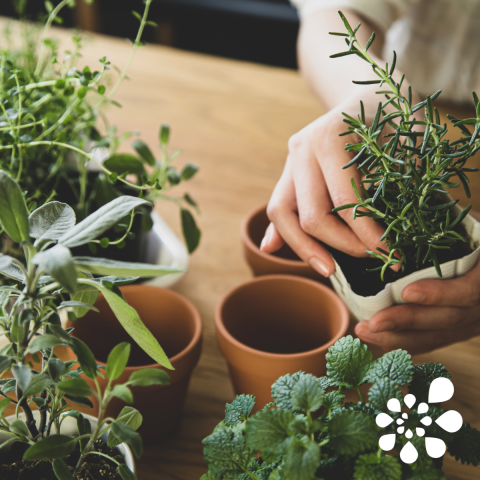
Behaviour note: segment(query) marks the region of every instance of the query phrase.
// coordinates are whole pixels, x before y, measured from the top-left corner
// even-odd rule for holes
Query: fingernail
[[[391,321],[385,321],[383,322],[379,322],[375,324],[371,327],[371,331],[375,333],[385,332],[394,330],[395,328],[395,323]]]
[[[403,300],[410,303],[423,303],[426,299],[426,297],[424,293],[418,291],[412,290],[402,294],[402,296]]]
[[[366,341],[371,341],[375,339],[375,333],[371,332],[368,325],[368,321],[361,321],[355,328],[355,333],[361,338]]]
[[[318,258],[314,257],[310,260],[310,265],[318,272],[323,276],[328,278],[331,274],[325,265]]]
[[[263,238],[260,246],[260,250],[263,250],[264,246],[271,242],[270,241],[272,236],[272,232],[271,223],[266,230],[264,238]]]

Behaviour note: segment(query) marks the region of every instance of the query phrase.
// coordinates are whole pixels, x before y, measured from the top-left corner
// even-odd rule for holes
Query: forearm
[[[332,36],[328,32],[345,32],[345,27],[336,10],[321,10],[310,15],[302,21],[298,43],[298,55],[301,72],[325,107],[330,110],[351,97],[365,97],[373,96],[377,86],[365,86],[353,84],[351,80],[368,80],[374,78],[371,67],[363,60],[355,56],[349,56],[333,59],[329,58],[332,54],[347,50],[344,37]],[[363,23],[356,35],[360,42],[365,45],[373,32],[374,28],[352,11],[344,11],[346,16],[352,26]],[[380,61],[380,54],[383,41],[383,34],[376,29],[376,39],[369,51],[376,61]]]

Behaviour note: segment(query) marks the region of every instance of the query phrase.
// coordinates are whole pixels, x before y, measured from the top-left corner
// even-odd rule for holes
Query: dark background
[[[295,47],[299,24],[297,13],[287,0],[154,0],[149,18],[160,24],[158,28],[148,27],[144,36],[145,41],[169,45],[177,48],[231,58],[290,68],[297,68]],[[77,26],[85,29],[116,36],[134,38],[139,23],[131,14],[132,10],[143,11],[143,0],[96,0],[92,6],[85,5],[82,0],[78,0],[75,9],[64,8],[62,15],[64,26],[70,27]],[[26,15],[33,20],[45,13],[44,0],[28,0],[26,6]],[[0,0],[0,15],[18,17],[13,4],[25,0]],[[58,4],[58,0],[53,0],[52,4]]]

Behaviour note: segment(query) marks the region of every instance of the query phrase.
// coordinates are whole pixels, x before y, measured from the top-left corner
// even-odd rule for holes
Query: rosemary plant
[[[108,71],[112,67],[106,56],[100,59],[97,67],[78,67],[83,42],[82,35],[72,36],[73,48],[61,59],[58,42],[50,38],[51,24],[61,21],[59,15],[64,7],[73,6],[73,0],[61,0],[55,7],[49,2],[45,2],[48,13],[43,30],[23,20],[13,28],[22,38],[21,47],[17,49],[12,27],[6,30],[4,41],[8,47],[0,52],[0,168],[16,179],[25,193],[29,212],[53,199],[65,202],[73,207],[79,220],[115,198],[125,194],[147,198],[152,201],[158,198],[172,200],[180,206],[183,231],[189,252],[193,252],[199,243],[200,234],[191,211],[197,208],[193,199],[187,194],[181,197],[170,197],[169,189],[191,178],[199,168],[189,163],[179,172],[171,163],[179,153],[168,154],[167,149],[169,128],[165,126],[161,127],[160,142],[162,157],[157,161],[146,144],[139,139],[132,144],[138,155],[118,153],[122,143],[135,133],[118,134],[115,126],[110,125],[104,111],[108,105],[120,106],[113,98],[119,87],[126,78],[136,52],[143,44],[141,40],[145,27],[156,24],[147,19],[152,0],[146,0],[143,15],[133,12],[140,24],[127,62],[113,86],[107,90]],[[151,228],[149,210],[138,209],[144,215],[143,230]],[[121,248],[125,241],[118,244]],[[92,171],[93,164],[97,171]]]
[[[462,184],[467,196],[470,197],[467,174],[479,169],[465,167],[466,162],[480,147],[480,104],[477,95],[473,93],[477,117],[461,121],[449,116],[454,126],[461,129],[462,138],[452,142],[446,139],[447,125],[441,125],[439,112],[431,103],[440,95],[440,91],[413,105],[411,86],[405,94],[402,90],[404,75],[397,82],[394,78],[396,55],[394,51],[392,63],[383,68],[367,53],[375,38],[374,32],[364,47],[355,36],[361,24],[352,29],[343,13],[339,13],[346,27],[347,33],[330,33],[345,38],[348,50],[330,56],[335,58],[354,54],[370,64],[377,79],[353,82],[362,85],[378,85],[377,94],[383,96],[385,100],[380,101],[371,125],[366,124],[364,105],[360,101],[360,113],[356,118],[344,113],[348,130],[342,134],[357,138],[358,143],[347,143],[345,149],[356,154],[344,169],[355,165],[363,174],[362,184],[358,186],[351,180],[358,202],[336,207],[333,212],[353,208],[353,218],[367,216],[384,225],[386,230],[381,239],[387,247],[368,254],[383,261],[384,265],[372,270],[381,270],[382,281],[387,268],[398,263],[403,271],[409,261],[418,269],[434,264],[438,277],[442,277],[438,256],[440,250],[448,250],[458,242],[468,242],[460,224],[470,210],[471,204],[457,215],[453,208],[459,202],[447,196],[449,190]],[[414,115],[423,108],[426,118],[417,120]],[[391,128],[391,132],[385,132],[387,125]],[[473,126],[473,134],[466,126]]]
[[[9,238],[23,247],[25,262],[6,255],[0,255],[0,273],[14,282],[0,287],[0,333],[10,341],[0,350],[0,432],[12,438],[0,445],[0,449],[14,442],[21,442],[27,445],[23,460],[51,460],[58,480],[78,479],[86,456],[95,454],[94,445],[104,432],[110,429],[108,444],[112,446],[124,442],[130,445],[135,455],[140,456],[142,448],[141,439],[135,430],[141,424],[141,414],[129,407],[115,419],[105,417],[106,407],[114,396],[132,404],[132,393],[128,386],[148,386],[168,383],[168,374],[156,369],[145,369],[134,373],[125,385],[114,384],[127,366],[130,350],[129,343],[118,344],[109,355],[105,373],[109,381],[105,392],[101,390],[96,376],[103,376],[90,349],[61,326],[60,313],[67,309],[70,320],[75,321],[93,307],[98,293],[102,293],[119,321],[137,344],[156,362],[168,369],[173,368],[164,351],[142,322],[136,311],[126,303],[117,287],[141,277],[161,276],[179,271],[156,265],[121,262],[98,258],[72,256],[70,249],[93,241],[136,208],[149,203],[145,200],[129,196],[118,197],[77,224],[73,208],[56,201],[48,202],[28,215],[25,200],[17,182],[4,172],[0,170],[0,223]],[[87,419],[73,408],[72,404],[91,406],[90,396],[96,397],[99,404],[98,426],[92,429]],[[78,436],[64,435],[61,430],[62,423],[68,415],[77,418]],[[77,359],[65,363],[56,355],[60,346],[71,348]],[[72,473],[65,462],[77,447],[81,453],[78,462]],[[118,466],[118,474],[125,480],[131,480],[136,477],[123,465],[112,459]],[[15,419],[9,421],[3,414],[10,404],[15,405]],[[80,374],[94,380],[97,388],[93,392]],[[40,409],[38,424],[32,411],[33,404]],[[13,378],[1,378],[10,372]],[[13,398],[7,395],[13,391]]]

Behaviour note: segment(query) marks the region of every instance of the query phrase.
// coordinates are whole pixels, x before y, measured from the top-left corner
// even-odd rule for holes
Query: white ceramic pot
[[[377,312],[394,305],[407,303],[402,300],[401,295],[404,288],[408,285],[419,280],[426,279],[434,279],[438,278],[435,268],[433,266],[413,273],[394,282],[387,284],[383,290],[374,296],[364,297],[353,292],[346,278],[339,265],[335,261],[336,269],[330,279],[336,292],[346,304],[353,318],[359,321],[368,320]],[[440,265],[443,279],[449,279],[461,276],[465,274],[476,264],[480,251],[480,223],[470,215],[466,216],[462,223],[464,226],[470,242],[473,252],[466,256],[460,259],[450,261]],[[461,211],[460,207],[455,207],[457,216]]]
[[[130,448],[125,444],[123,443],[116,447],[124,458],[126,466],[135,474],[136,472],[133,454]],[[77,434],[77,425],[75,417],[66,417],[61,426],[61,433],[67,435],[72,435]],[[89,420],[93,431],[97,425],[97,418],[86,414],[81,414]],[[32,412],[38,425],[40,421],[40,413],[37,409]],[[8,436],[0,433],[0,445],[5,441],[12,438]],[[9,423],[16,419],[15,415],[11,415],[6,418]],[[101,437],[105,442],[107,441],[108,431]],[[20,420],[25,420],[25,416],[22,412],[19,416]]]

